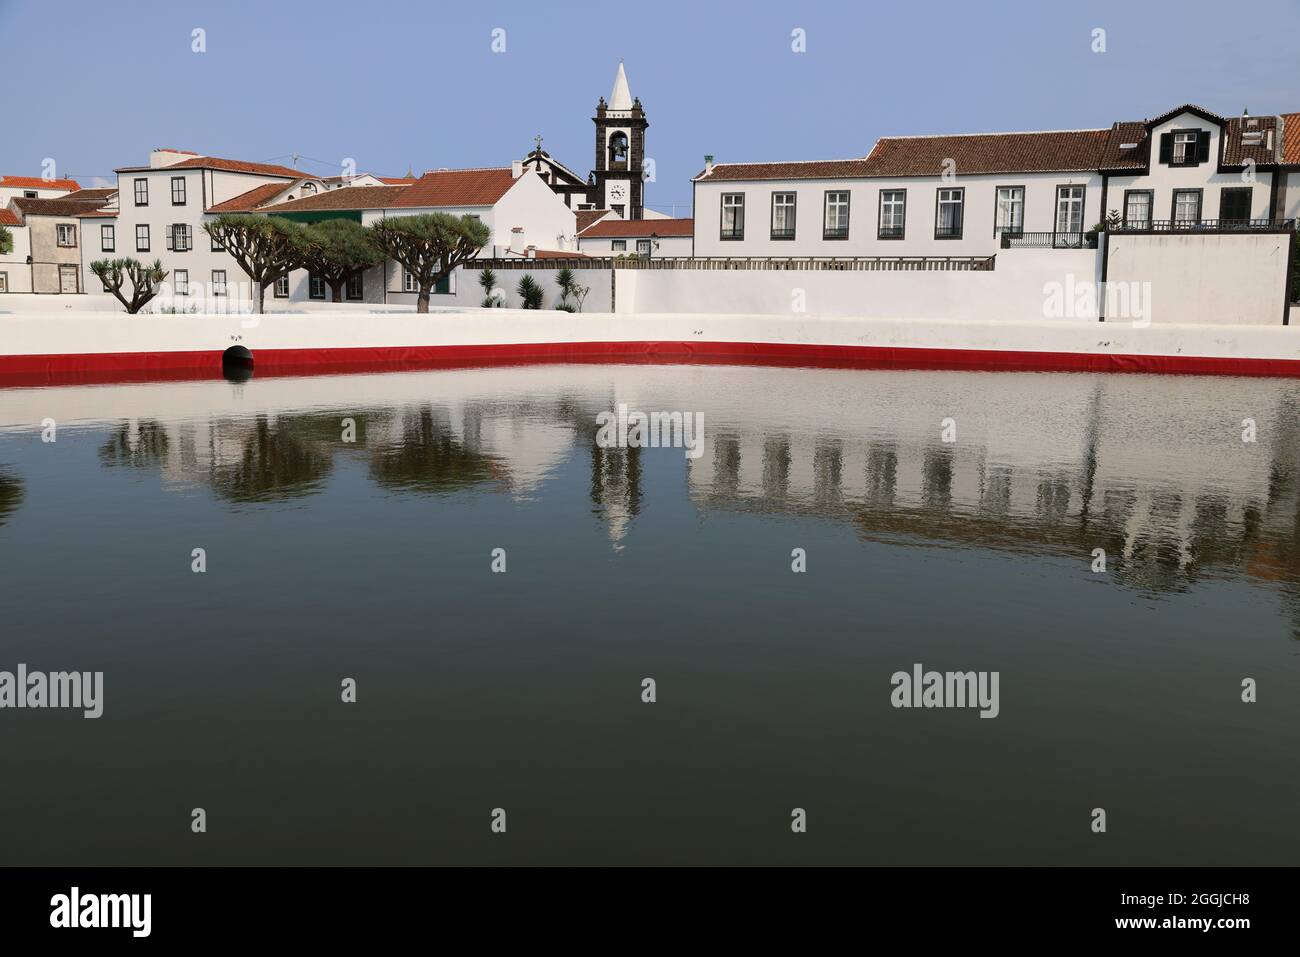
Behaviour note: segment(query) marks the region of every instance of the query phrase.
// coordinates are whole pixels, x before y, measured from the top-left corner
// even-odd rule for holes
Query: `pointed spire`
[[[622,111],[632,109],[633,102],[622,60],[620,60],[609,102],[609,109]]]

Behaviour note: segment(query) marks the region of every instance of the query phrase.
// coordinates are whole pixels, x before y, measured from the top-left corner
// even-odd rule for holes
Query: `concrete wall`
[[[623,248],[615,249],[613,244],[617,240],[607,237],[580,237],[578,244],[579,250],[586,254],[598,256],[611,256],[624,254],[635,255],[637,251],[637,238],[632,236],[622,240]],[[652,251],[651,258],[669,258],[688,257],[692,256],[693,239],[689,236],[672,236],[658,238],[658,248]]]
[[[1095,250],[1061,249],[1014,249],[1000,251],[993,271],[670,270],[618,270],[616,277],[616,308],[619,313],[688,313],[755,314],[798,317],[857,317],[869,319],[940,319],[1001,321],[1061,318],[1096,318],[1096,312],[1058,317],[1050,313],[1048,283],[1071,289],[1097,280],[1098,258]]]
[[[1282,325],[1286,302],[1285,281],[1292,240],[1291,233],[1201,234],[1172,233],[1143,235],[1124,233],[1108,235],[1107,286],[1109,290],[1136,289],[1149,283],[1150,321],[1158,323],[1182,323]]]

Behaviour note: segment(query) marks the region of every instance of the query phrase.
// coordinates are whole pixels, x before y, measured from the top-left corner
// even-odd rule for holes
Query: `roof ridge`
[[[1068,133],[1104,133],[1109,132],[1111,128],[1084,128],[1072,129],[984,132],[940,134],[910,134],[885,136],[879,137],[876,141],[888,140],[963,137],[1026,135],[1046,135]]]

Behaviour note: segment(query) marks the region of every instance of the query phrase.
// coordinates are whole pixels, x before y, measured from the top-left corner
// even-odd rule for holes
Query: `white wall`
[[[987,271],[667,270],[616,270],[616,308],[619,313],[679,313],[756,314],[799,318],[852,317],[871,319],[1028,321],[1055,318],[1048,314],[1050,303],[1044,288],[1049,282],[1072,289],[1096,279],[1099,260],[1095,250],[1059,249],[1016,249],[999,251],[995,270]]]
[[[1027,173],[963,175],[958,168],[954,182],[945,184],[939,176],[891,178],[764,181],[700,181],[696,183],[694,256],[703,257],[739,257],[976,256],[997,253],[999,243],[994,231],[997,188],[1003,186],[1025,187],[1024,229],[1029,232],[1054,230],[1057,186],[1085,185],[1084,230],[1101,221],[1101,176],[1094,173]],[[964,227],[961,239],[935,239],[937,191],[942,188],[965,188]],[[880,191],[906,189],[905,234],[903,239],[878,239]],[[823,240],[824,194],[830,190],[850,191],[849,239]],[[773,192],[796,192],[796,239],[771,240],[771,205]],[[741,241],[720,240],[721,195],[738,192],[746,194],[745,233]]]
[[[495,205],[493,219],[493,245],[510,247],[514,227],[522,227],[523,231],[518,240],[518,250],[530,245],[542,250],[576,250],[576,217],[573,210],[566,206],[563,199],[547,186],[534,171],[529,170],[522,174],[507,193]]]
[[[7,273],[7,287],[9,293],[30,293],[32,288],[32,267],[26,261],[31,252],[30,228],[26,226],[6,225],[12,238],[13,246],[11,253],[0,256],[0,272]]]
[[[606,237],[598,237],[594,238],[580,237],[578,243],[579,250],[589,255],[608,256],[624,254],[635,255],[638,237],[628,237],[622,240],[626,246],[622,249],[614,249],[614,239]],[[674,236],[672,237],[661,237],[657,240],[658,248],[652,251],[651,258],[691,257],[693,241],[691,236]]]
[[[1110,287],[1150,283],[1151,322],[1282,325],[1286,274],[1292,239],[1290,233],[1130,234],[1110,234],[1106,284]]]

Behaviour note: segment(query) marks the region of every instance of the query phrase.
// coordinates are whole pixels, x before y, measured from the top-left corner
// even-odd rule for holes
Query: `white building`
[[[429,171],[410,185],[349,187],[287,202],[275,196],[251,209],[306,223],[331,218],[348,218],[365,225],[387,218],[436,212],[479,218],[489,230],[489,243],[480,254],[482,258],[526,256],[538,251],[577,251],[576,213],[532,171],[515,162],[509,167]],[[346,286],[346,300],[366,302],[415,303],[418,288],[397,264],[390,262],[361,274]],[[294,301],[326,300],[330,294],[324,283],[312,280],[305,270],[299,270],[277,285],[272,298]],[[454,275],[447,277],[435,287],[433,295],[455,296]]]
[[[49,199],[65,196],[80,189],[78,182],[74,179],[63,179],[4,175],[0,175],[0,208],[6,207],[12,198]]]
[[[1108,129],[881,138],[866,157],[827,161],[713,164],[711,156],[694,180],[694,255],[702,257],[765,257],[988,256],[1006,242],[1016,245],[1075,246],[1089,242],[1085,235],[1112,213],[1129,229],[1269,229],[1300,213],[1300,176],[1287,174],[1300,170],[1300,114],[1227,118],[1188,104],[1146,121],[1117,123]]]
[[[603,257],[607,256],[636,255],[645,258],[683,258],[691,256],[693,241],[693,219],[649,218],[638,220],[623,220],[613,216],[605,216],[588,225],[578,232],[578,249],[586,255]]]

